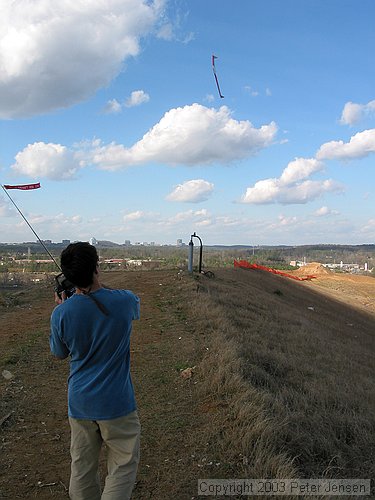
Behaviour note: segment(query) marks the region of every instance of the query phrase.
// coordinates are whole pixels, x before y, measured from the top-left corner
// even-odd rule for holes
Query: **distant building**
[[[177,245],[177,247],[181,247],[183,244],[183,243],[182,239],[177,239],[176,247]]]
[[[306,265],[306,261],[304,258],[304,261],[295,260],[291,260],[289,264],[291,265],[289,266],[298,267],[302,267]]]
[[[138,267],[136,266],[142,266],[143,261],[139,259],[129,259],[131,260],[127,260],[127,264],[130,266]]]
[[[70,240],[68,239],[63,239],[62,242],[62,244],[67,245],[69,245],[70,244]]]
[[[131,241],[129,240],[125,240],[124,244],[126,245],[124,246],[130,246],[131,245]]]
[[[106,259],[105,258],[104,263],[109,264],[117,264],[119,265],[126,261],[124,260],[126,259],[118,258],[119,259],[113,258],[109,258],[111,259]]]
[[[90,245],[97,245],[98,243],[99,242],[95,239],[97,238],[91,237],[89,241]]]

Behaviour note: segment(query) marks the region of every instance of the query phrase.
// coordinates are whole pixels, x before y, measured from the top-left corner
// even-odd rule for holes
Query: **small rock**
[[[2,376],[7,380],[9,380],[13,378],[14,376],[11,372],[7,370],[3,370],[2,372]]]
[[[181,371],[180,376],[184,379],[190,379],[192,376],[196,367],[195,366],[193,367],[186,368],[186,369]]]

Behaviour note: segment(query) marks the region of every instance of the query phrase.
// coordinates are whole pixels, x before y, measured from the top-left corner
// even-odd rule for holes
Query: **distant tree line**
[[[302,246],[228,246],[203,246],[203,268],[232,267],[234,259],[242,259],[268,266],[283,269],[290,269],[290,262],[294,260],[325,263],[356,263],[362,266],[367,262],[369,270],[375,267],[375,245],[306,245]],[[147,267],[170,267],[183,268],[187,267],[188,257],[188,246],[179,247],[173,246],[135,246],[115,245],[111,247],[107,241],[104,246],[97,245],[99,255],[102,262],[109,259],[142,260],[152,262]],[[40,246],[36,244],[0,245],[0,272],[17,271],[21,269],[30,272],[53,272],[57,270],[54,263],[44,263],[35,261],[49,258]],[[60,244],[52,244],[47,247],[58,263],[64,245]],[[113,264],[102,264],[103,269],[126,268],[126,265]],[[199,254],[199,245],[194,245],[194,265],[198,264]],[[23,260],[18,264],[14,260]],[[31,262],[26,262],[30,256]]]

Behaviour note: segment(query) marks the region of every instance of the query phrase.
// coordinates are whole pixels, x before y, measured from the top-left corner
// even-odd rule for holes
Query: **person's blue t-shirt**
[[[88,295],[75,294],[54,309],[51,316],[51,324],[50,347],[53,354],[62,359],[70,355],[70,373],[68,381],[68,413],[70,417],[79,419],[100,420],[114,419],[125,415],[137,409],[130,372],[130,338],[132,326],[132,320],[139,319],[139,298],[128,290],[113,290],[101,288],[91,294],[105,307],[109,314],[105,315]]]

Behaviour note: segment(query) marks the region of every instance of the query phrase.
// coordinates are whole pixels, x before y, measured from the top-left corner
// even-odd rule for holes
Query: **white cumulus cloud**
[[[11,167],[15,173],[24,175],[35,179],[43,177],[55,180],[63,180],[75,177],[76,173],[80,169],[80,165],[73,152],[64,146],[59,144],[38,142],[30,144],[17,154],[15,158],[16,162]]]
[[[314,215],[318,217],[322,217],[332,215],[338,215],[339,213],[338,211],[330,209],[326,206],[322,206],[314,212]]]
[[[57,228],[62,226],[60,225],[78,225],[82,223],[82,218],[80,215],[68,216],[62,213],[56,215],[52,215],[30,214],[29,216],[29,220],[33,225],[44,224],[46,223],[51,224],[52,227]]]
[[[144,135],[142,139],[129,148],[121,144],[112,143],[104,146],[100,139],[84,141],[69,148],[64,145],[40,142],[30,144],[16,155],[16,162],[11,168],[17,173],[33,177],[45,177],[56,180],[62,180],[75,177],[80,168],[87,165],[93,165],[104,170],[116,170],[130,166],[159,162],[169,165],[194,165],[216,163],[227,164],[256,154],[259,150],[271,145],[278,129],[274,122],[256,129],[249,121],[237,121],[232,118],[229,110],[225,105],[218,110],[194,104],[168,111],[156,125]]]
[[[122,108],[121,104],[115,99],[112,99],[107,102],[103,110],[103,113],[106,114],[116,114],[121,112]]]
[[[138,210],[126,214],[123,216],[123,220],[126,222],[132,221],[136,221],[141,219],[144,218],[145,214],[146,213],[140,210]]]
[[[296,216],[294,216],[288,217],[282,214],[281,213],[278,217],[278,225],[285,226],[294,226],[297,222],[298,220]]]
[[[162,225],[178,225],[182,223],[198,223],[207,220],[210,216],[209,212],[205,209],[197,210],[192,210],[180,212],[172,216],[161,222]]]
[[[246,192],[242,199],[243,203],[264,204],[276,203],[285,204],[305,204],[319,197],[326,192],[341,192],[343,188],[339,183],[329,179],[321,181],[306,180],[300,183],[289,185],[280,184],[279,179],[266,179],[268,180],[258,182],[252,187],[247,188]]]
[[[187,181],[182,184],[177,185],[171,193],[165,198],[170,201],[185,202],[191,202],[196,203],[206,201],[212,193],[215,186],[211,183],[202,179],[196,179],[194,180]]]
[[[326,192],[339,192],[343,190],[342,186],[337,182],[330,179],[316,181],[308,179],[310,175],[322,169],[323,165],[317,159],[311,159],[297,158],[293,161],[284,169],[280,178],[272,178],[261,180],[255,183],[254,186],[248,187],[241,199],[242,203],[261,204],[269,204],[273,203],[288,204],[304,204],[313,200],[319,197]]]
[[[126,107],[130,107],[139,106],[139,105],[149,101],[150,99],[149,95],[142,90],[137,90],[132,92],[128,99],[126,100],[125,105]]]
[[[0,6],[0,118],[13,118],[30,116],[69,106],[87,98],[100,88],[106,86],[123,68],[123,63],[127,58],[136,56],[139,52],[141,39],[152,31],[162,16],[165,0],[108,0],[104,1],[84,0],[61,0],[54,2],[47,0],[18,0],[16,1],[1,1]]]
[[[171,165],[191,165],[217,163],[227,163],[254,155],[260,150],[272,144],[278,128],[274,122],[256,129],[249,121],[238,121],[232,118],[230,110],[225,106],[216,109],[203,106],[195,104],[169,110],[156,125],[145,134],[141,140],[129,148],[113,143],[106,145],[97,145],[92,152],[92,162],[103,169],[114,170],[128,166],[152,162],[159,162]]]
[[[365,104],[361,104],[350,102],[350,101],[345,104],[340,121],[341,124],[353,125],[359,122],[368,116],[375,113],[375,99]]]
[[[357,133],[353,136],[351,138],[349,142],[345,143],[341,140],[337,141],[331,141],[323,144],[317,152],[316,157],[321,160],[326,159],[348,160],[365,157],[375,152],[375,129],[369,129]]]
[[[280,183],[285,184],[289,184],[300,180],[310,176],[313,173],[323,169],[323,163],[313,158],[309,159],[303,158],[295,158],[295,160],[291,161],[288,165],[284,170],[280,178]]]

